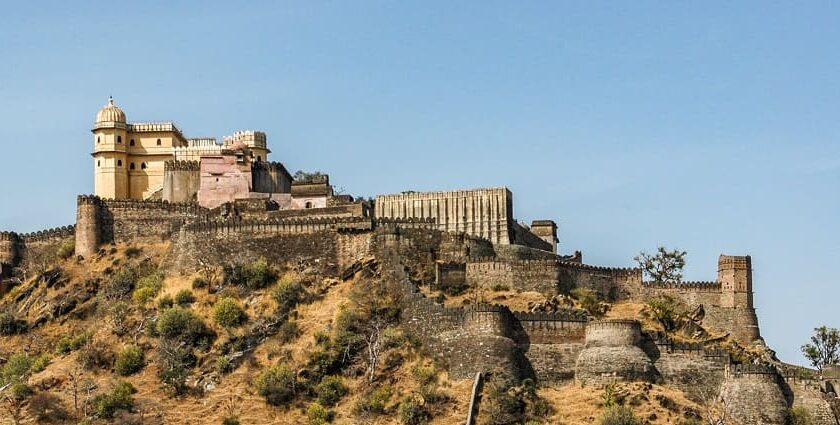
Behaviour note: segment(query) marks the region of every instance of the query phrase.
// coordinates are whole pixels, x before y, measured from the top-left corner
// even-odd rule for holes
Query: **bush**
[[[65,421],[70,418],[70,414],[65,408],[60,398],[47,392],[39,392],[32,396],[29,400],[27,409],[30,415],[35,417],[39,423],[43,423],[60,422]]]
[[[201,318],[191,311],[180,307],[174,307],[165,310],[160,314],[157,323],[157,330],[159,335],[164,338],[178,340],[187,344],[195,346],[207,346],[212,340],[215,335],[205,324]]]
[[[145,364],[143,351],[136,346],[132,345],[127,345],[117,355],[114,367],[116,373],[123,376],[127,376],[137,372],[143,368]]]
[[[663,296],[652,299],[647,302],[647,306],[650,313],[651,318],[659,322],[666,331],[670,331],[675,330],[680,314],[677,302],[674,298],[667,296]]]
[[[96,369],[107,369],[111,368],[114,362],[114,355],[107,343],[103,341],[99,340],[88,339],[85,344],[81,347],[76,359],[77,363],[85,369],[91,370]]]
[[[223,425],[240,425],[240,422],[238,418],[234,416],[228,416],[223,419],[222,424]]]
[[[278,406],[290,401],[294,398],[296,389],[296,381],[294,372],[287,366],[283,364],[278,364],[268,368],[259,374],[254,381],[254,385],[259,395],[263,396],[269,404]]]
[[[208,281],[201,277],[196,277],[192,282],[191,287],[194,289],[199,289],[206,288],[208,285]]]
[[[130,267],[126,266],[118,270],[104,286],[100,291],[100,294],[107,300],[117,300],[127,298],[129,294],[131,294],[135,286],[137,279],[136,271]]]
[[[158,300],[158,309],[160,310],[164,310],[170,308],[174,306],[174,301],[172,297],[168,295],[165,295]]]
[[[227,328],[235,327],[241,324],[246,318],[245,312],[236,300],[232,298],[226,297],[218,301],[214,306],[213,316],[215,321],[221,326]]]
[[[103,418],[113,418],[117,410],[125,410],[129,411],[133,408],[134,402],[132,395],[136,392],[135,388],[129,383],[125,381],[119,381],[114,387],[110,393],[98,395],[93,400],[94,411],[97,416]]]
[[[11,335],[25,332],[28,327],[25,320],[19,320],[11,311],[6,311],[4,312],[0,312],[0,335]]]
[[[491,380],[487,396],[488,414],[488,419],[490,424],[510,424],[523,422],[524,404],[522,400],[511,393],[508,388],[503,379],[494,373]]]
[[[271,268],[264,257],[247,264],[231,264],[223,266],[223,285],[231,284],[246,287],[249,289],[261,289],[277,279],[277,275]]]
[[[190,304],[195,301],[195,297],[191,291],[187,289],[182,289],[176,293],[174,300],[177,304],[182,306]]]
[[[386,408],[392,394],[392,387],[384,385],[374,389],[367,394],[359,401],[355,407],[355,412],[363,414],[383,414],[386,412]]]
[[[73,351],[77,350],[83,346],[91,336],[89,332],[84,332],[79,334],[71,336],[67,336],[63,337],[57,342],[55,350],[57,354],[67,354]]]
[[[298,337],[300,334],[300,330],[298,325],[296,321],[291,320],[283,323],[279,328],[277,336],[279,340],[283,343],[287,343]]]
[[[511,289],[510,288],[508,285],[500,284],[494,284],[491,288],[492,291],[497,292],[507,291]]]
[[[344,396],[349,392],[348,388],[343,383],[341,377],[332,375],[334,376],[325,376],[317,386],[316,391],[319,403],[325,406],[333,406]]]
[[[571,295],[579,302],[581,307],[594,317],[598,317],[603,316],[606,312],[608,305],[600,302],[596,294],[586,288],[578,287],[571,291]]]
[[[162,340],[158,347],[158,361],[159,367],[158,378],[170,391],[176,395],[182,394],[187,390],[186,381],[190,367],[194,366],[196,359],[191,350],[177,341],[171,340]]]
[[[643,423],[634,414],[630,408],[625,406],[612,406],[607,408],[600,422],[600,425],[640,425]]]
[[[25,353],[21,352],[12,355],[4,365],[0,369],[0,386],[4,385],[11,382],[15,382],[21,380],[29,371],[32,365],[32,360]]]
[[[132,295],[132,299],[134,303],[141,307],[145,306],[151,300],[156,296],[156,292],[152,288],[144,287],[135,289]]]
[[[299,282],[284,278],[277,285],[272,291],[272,296],[278,305],[278,312],[281,314],[288,314],[301,300],[304,290],[303,286]]]
[[[75,239],[69,239],[62,242],[58,247],[56,253],[57,256],[62,259],[67,259],[73,256],[75,252]]]
[[[309,425],[322,425],[326,424],[330,422],[334,419],[335,413],[332,411],[327,409],[321,405],[317,403],[311,403],[307,409],[307,416],[309,421]]]
[[[400,403],[398,411],[401,423],[409,425],[418,425],[426,423],[431,417],[430,413],[426,409],[426,408],[415,401],[411,399],[405,399]]]
[[[219,355],[216,359],[216,369],[219,373],[224,374],[231,372],[233,368],[233,366],[229,358],[225,355]]]
[[[51,360],[51,356],[46,351],[34,358],[31,365],[31,369],[32,373],[37,373],[43,371],[47,367]]]
[[[421,365],[416,365],[412,371],[412,375],[420,387],[435,384],[437,383],[437,373],[436,369],[432,366],[425,367]]]
[[[805,408],[800,406],[792,408],[787,411],[787,424],[792,425],[813,425],[815,422],[813,417]]]

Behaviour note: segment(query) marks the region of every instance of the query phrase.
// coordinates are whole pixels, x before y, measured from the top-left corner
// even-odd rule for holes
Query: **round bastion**
[[[730,366],[724,382],[721,394],[727,411],[727,416],[738,423],[749,425],[782,425],[786,423],[786,410],[788,406],[780,385],[778,374],[772,366],[746,364]]]
[[[585,334],[585,345],[576,362],[575,371],[575,377],[581,383],[599,386],[606,385],[614,382],[645,381],[651,382],[655,380],[657,374],[652,362],[640,347],[641,337],[641,326],[639,322],[634,320],[603,320],[590,322],[587,326]]]

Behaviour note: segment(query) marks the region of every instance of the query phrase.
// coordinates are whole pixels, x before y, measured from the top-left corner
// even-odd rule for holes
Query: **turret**
[[[751,256],[736,256],[720,255],[718,269],[718,281],[721,286],[721,292],[720,307],[728,309],[732,309],[728,315],[730,319],[726,326],[734,339],[744,344],[749,344],[761,339],[757,316],[755,312],[753,301]]]
[[[96,253],[101,242],[100,229],[100,200],[97,196],[80,195],[77,199],[77,212],[75,238],[76,236],[75,247],[76,255],[88,256]]]
[[[118,107],[114,105],[113,98],[109,98],[108,104],[97,113],[95,124],[92,130],[94,147],[92,155],[94,159],[95,181],[95,194],[103,198],[124,199],[129,197],[128,160],[128,133],[125,113]]]
[[[551,252],[556,253],[557,251],[557,245],[559,241],[557,235],[557,226],[555,222],[551,220],[533,220],[531,226],[531,232],[551,245]]]

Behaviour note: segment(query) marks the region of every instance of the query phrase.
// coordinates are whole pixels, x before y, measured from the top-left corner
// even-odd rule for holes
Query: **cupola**
[[[113,98],[109,96],[108,104],[98,111],[96,118],[94,129],[105,128],[126,128],[126,115],[121,109],[114,104]]]

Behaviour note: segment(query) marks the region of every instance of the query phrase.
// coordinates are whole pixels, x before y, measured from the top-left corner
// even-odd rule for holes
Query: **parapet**
[[[56,239],[69,237],[75,234],[75,225],[69,225],[60,227],[43,230],[19,235],[20,240],[26,243],[30,243],[52,239]]]
[[[734,364],[729,367],[728,371],[729,375],[736,377],[747,375],[773,375],[774,379],[778,375],[778,371],[774,366],[765,364]]]
[[[601,320],[588,323],[586,330],[586,343],[587,347],[602,346],[638,346],[641,340],[641,323],[635,320]]]
[[[127,124],[128,131],[135,132],[176,132],[182,139],[183,137],[181,131],[177,128],[173,122],[140,122],[138,123],[131,123]]]
[[[178,160],[170,160],[164,162],[164,171],[200,171],[200,161]]]
[[[241,131],[236,131],[231,135],[223,137],[223,143],[225,146],[229,146],[237,142],[243,142],[248,146],[266,148],[267,138],[265,132],[250,130],[243,130]]]
[[[720,255],[718,262],[718,271],[727,270],[751,270],[751,256],[738,256]]]
[[[15,243],[19,241],[19,236],[16,232],[4,231],[0,231],[0,241],[2,241],[6,242],[6,241]]]

